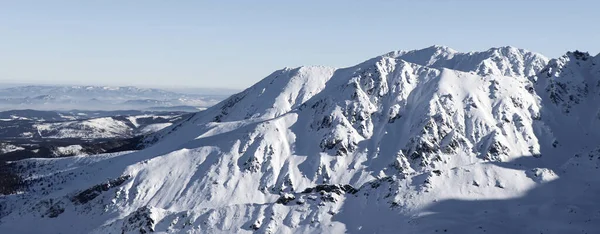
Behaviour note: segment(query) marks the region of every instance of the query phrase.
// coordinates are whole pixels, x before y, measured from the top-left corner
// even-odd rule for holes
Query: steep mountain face
[[[541,55],[510,47],[496,48],[483,52],[460,53],[444,47],[432,47],[423,50],[389,53],[349,68],[306,67],[276,71],[255,85],[206,110],[183,120],[146,139],[148,147],[141,151],[59,159],[18,161],[10,165],[24,176],[22,192],[1,197],[0,230],[34,232],[49,229],[78,233],[140,233],[153,232],[220,233],[243,232],[276,233],[337,233],[342,232],[377,233],[492,232],[561,233],[577,231],[598,232],[600,204],[594,203],[593,194],[600,192],[598,177],[600,161],[596,139],[598,106],[596,89],[589,87],[600,78],[597,58],[575,52],[550,62]]]
[[[570,113],[577,106],[586,101],[593,102],[596,96],[600,95],[598,92],[600,85],[599,81],[600,69],[598,56],[593,57],[586,53],[577,51],[575,52],[570,52],[560,58],[551,60],[547,67],[543,69],[538,77],[540,86],[548,94],[547,98],[565,113]]]

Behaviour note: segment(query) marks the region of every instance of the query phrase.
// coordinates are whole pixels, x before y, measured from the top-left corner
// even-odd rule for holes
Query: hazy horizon
[[[184,94],[194,94],[194,91],[204,91],[215,92],[215,94],[223,95],[227,95],[238,92],[244,89],[229,88],[223,87],[208,87],[194,86],[188,87],[182,86],[154,85],[151,84],[147,85],[129,85],[107,84],[79,83],[81,84],[67,82],[63,83],[54,83],[50,82],[46,83],[42,83],[33,81],[25,82],[16,82],[0,80],[0,89],[10,88],[14,87],[35,86],[45,86],[49,87],[60,86],[58,87],[66,86],[64,87],[73,86],[83,86],[106,87],[131,87],[151,89],[158,89],[176,92]]]

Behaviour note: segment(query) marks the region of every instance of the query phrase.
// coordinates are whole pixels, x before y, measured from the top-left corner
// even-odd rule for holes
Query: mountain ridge
[[[14,163],[33,175],[24,178],[31,185],[20,194],[1,197],[0,203],[7,204],[0,216],[0,230],[31,231],[78,219],[67,231],[101,233],[172,232],[207,233],[242,232],[278,233],[345,232],[386,232],[401,230],[407,233],[466,230],[462,220],[493,233],[504,233],[502,228],[518,222],[506,218],[508,213],[529,218],[546,217],[547,211],[530,212],[512,203],[485,220],[477,219],[478,213],[454,213],[453,209],[463,209],[452,205],[435,214],[455,214],[440,220],[430,212],[441,201],[514,200],[544,186],[566,183],[573,183],[573,193],[556,192],[557,196],[539,197],[538,201],[558,217],[568,217],[579,225],[567,230],[600,231],[583,220],[599,221],[600,217],[592,215],[600,206],[578,198],[586,191],[600,191],[595,185],[600,159],[594,152],[598,118],[592,118],[598,109],[595,90],[582,88],[597,80],[595,58],[583,63],[570,59],[586,57],[574,55],[548,63],[548,59],[510,47],[494,49],[489,52],[460,53],[446,48],[433,47],[434,53],[401,52],[379,56],[349,68],[306,67],[278,70],[249,88],[204,111],[193,115],[147,138],[147,148],[138,152],[46,160],[29,160]],[[560,233],[560,229],[550,230],[541,224],[522,228],[526,232]],[[572,120],[578,116],[586,116],[585,126],[580,126]],[[34,220],[38,227],[23,225]],[[568,213],[577,206],[578,214]],[[55,185],[46,189],[44,182]],[[33,201],[27,205],[19,205],[24,201]]]

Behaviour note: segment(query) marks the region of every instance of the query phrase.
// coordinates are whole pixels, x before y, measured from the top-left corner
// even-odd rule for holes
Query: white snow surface
[[[387,53],[350,68],[304,67],[277,71],[251,87],[208,109],[148,137],[146,149],[128,153],[49,159],[31,159],[14,163],[29,169],[24,173],[32,185],[17,194],[0,197],[0,230],[5,233],[118,233],[331,233],[600,233],[600,205],[596,196],[600,193],[600,117],[599,95],[600,57],[574,52],[550,61],[541,55],[510,47],[494,48],[484,52],[460,53],[446,47],[434,46],[423,50]]]
[[[33,126],[38,132],[41,137],[52,138],[111,138],[127,135],[131,129],[124,121],[119,121],[109,117],[105,117],[101,118],[97,118],[80,121],[73,121],[50,123],[40,123]]]
[[[140,130],[139,131],[143,134],[145,134],[159,131],[159,130],[163,129],[172,125],[172,123],[159,123],[155,124],[150,124],[144,127]]]
[[[148,115],[138,115],[122,117],[103,117],[80,120],[56,122],[43,122],[37,123],[32,126],[34,132],[27,133],[31,135],[35,133],[42,138],[55,138],[53,139],[68,138],[96,139],[103,138],[125,138],[134,136],[138,134],[146,134],[155,132],[171,125],[173,123],[160,123],[150,124],[142,122],[148,118],[152,118],[174,119],[179,117],[176,115]]]
[[[18,146],[8,143],[0,143],[0,154],[3,154],[12,152],[21,150],[25,150],[23,149],[25,148]]]
[[[55,147],[57,148],[53,150],[53,154],[56,156],[61,156],[80,155],[87,155],[84,151],[83,147],[80,145],[68,145],[70,146],[59,147]]]

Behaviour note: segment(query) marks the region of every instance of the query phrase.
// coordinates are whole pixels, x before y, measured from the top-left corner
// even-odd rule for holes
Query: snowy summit
[[[9,164],[22,176],[24,186],[0,198],[0,229],[2,233],[44,233],[51,229],[57,233],[468,233],[600,233],[600,203],[596,202],[600,189],[600,57],[580,52],[570,52],[558,59],[549,59],[539,54],[512,47],[493,48],[486,51],[462,53],[441,45],[418,50],[390,52],[349,68],[305,67],[277,70],[256,84],[208,109],[184,119],[146,138],[145,149],[131,152],[49,159],[30,159]]]

